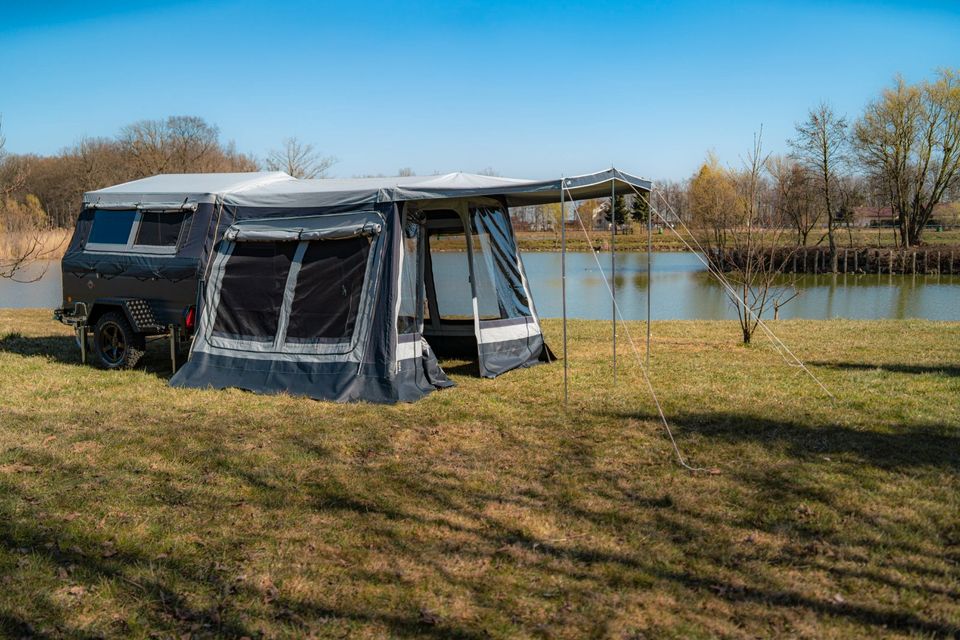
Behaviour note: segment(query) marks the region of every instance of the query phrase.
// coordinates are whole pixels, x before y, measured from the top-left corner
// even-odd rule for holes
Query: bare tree
[[[960,71],[945,69],[940,71],[935,81],[909,85],[900,76],[896,79],[894,87],[884,90],[880,98],[868,105],[863,115],[854,125],[854,144],[860,160],[869,173],[882,185],[885,197],[896,215],[901,239],[904,246],[913,246],[920,243],[925,225],[930,221],[935,207],[960,180]]]
[[[331,156],[322,156],[317,152],[312,144],[301,143],[295,136],[284,139],[282,148],[270,151],[265,163],[268,170],[275,171],[283,171],[295,178],[304,179],[325,178],[328,171],[338,160]]]
[[[847,230],[848,246],[852,248],[854,244],[853,240],[852,227],[856,217],[856,209],[866,203],[866,183],[862,176],[844,175],[839,177],[837,183],[838,205],[836,211],[836,222],[845,226]]]
[[[404,167],[399,169],[397,175],[400,177],[410,177],[416,175],[413,169],[409,167]]]
[[[710,270],[724,282],[724,291],[736,307],[744,344],[749,344],[764,312],[772,307],[776,310],[797,295],[792,287],[777,284],[786,258],[778,254],[783,226],[769,224],[770,218],[763,201],[766,190],[763,173],[767,158],[763,153],[761,129],[740,170],[723,169],[712,154],[690,182],[690,203],[694,234],[705,249]]]
[[[806,167],[791,159],[781,156],[772,156],[767,163],[767,170],[773,181],[773,205],[781,224],[789,224],[797,233],[797,244],[802,247],[807,244],[810,232],[820,222],[822,209],[818,206],[817,195],[812,175]]]
[[[6,151],[6,138],[3,132],[3,124],[2,117],[0,117],[0,197],[5,198],[10,196],[21,188],[25,182],[26,176],[22,166],[11,161],[11,158]]]
[[[655,180],[657,194],[667,203],[667,211],[671,212],[681,221],[686,222],[689,218],[689,181],[680,182],[672,180]]]
[[[252,159],[237,153],[234,148],[221,145],[219,138],[219,128],[196,116],[172,116],[162,120],[145,120],[133,123],[122,128],[116,142],[123,157],[122,165],[129,170],[133,177],[142,177],[164,173],[200,173],[235,170],[254,170],[256,166]],[[84,153],[83,146],[77,151]]]
[[[823,102],[817,107],[810,110],[805,121],[796,125],[796,137],[789,141],[794,157],[806,166],[816,177],[823,204],[823,211],[826,215],[831,271],[837,272],[837,255],[835,233],[837,198],[837,184],[838,177],[847,157],[848,143],[848,128],[845,118],[837,115],[829,104]]]
[[[478,171],[478,174],[481,175],[493,177],[500,177],[500,173],[497,170],[490,166],[488,166]]]
[[[31,194],[20,194],[26,181],[26,174],[23,163],[6,153],[6,141],[0,120],[0,278],[16,279],[27,266],[35,261],[49,257],[59,246],[52,251],[46,246],[45,232],[49,226],[47,217],[37,197]],[[30,280],[40,279],[43,273],[33,275]]]

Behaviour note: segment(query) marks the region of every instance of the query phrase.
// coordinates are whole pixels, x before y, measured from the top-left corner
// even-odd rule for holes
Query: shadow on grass
[[[480,377],[479,364],[477,360],[467,361],[457,358],[458,359],[439,360],[439,364],[444,373],[451,375],[460,375],[474,377]]]
[[[807,364],[842,370],[883,371],[893,373],[918,374],[930,374],[951,377],[960,376],[960,366],[954,365],[916,365],[893,363],[875,363],[821,361],[823,362],[811,362]]]
[[[249,603],[261,603],[268,609],[268,617],[302,631],[337,620],[386,626],[391,636],[477,639],[489,636],[427,617],[415,610],[406,616],[361,607],[334,609],[285,597],[269,587],[265,588],[247,583],[242,567],[226,562],[165,554],[149,555],[142,549],[128,546],[115,550],[105,546],[110,540],[109,531],[80,530],[35,512],[25,517],[22,508],[16,517],[0,508],[0,556],[28,558],[30,564],[39,564],[44,575],[59,575],[60,590],[81,587],[78,596],[69,596],[74,601],[95,596],[105,587],[113,598],[136,603],[136,623],[163,637],[261,637],[261,633],[247,624]],[[119,617],[91,632],[70,623],[69,602],[55,601],[50,591],[37,598],[37,590],[32,590],[30,606],[32,617],[0,610],[0,635],[31,638],[62,637],[81,638],[122,637],[130,633],[130,626]],[[335,504],[322,499],[329,509],[352,509],[369,515],[372,505],[348,500]],[[387,576],[371,575],[368,579],[375,584],[387,581]],[[9,495],[17,492],[15,488],[0,482],[0,488]],[[198,596],[210,604],[197,607]],[[7,572],[11,581],[19,571]],[[34,501],[19,495],[28,504]]]
[[[332,622],[384,628],[390,636],[486,638],[482,620],[438,617],[417,608],[433,589],[456,588],[472,606],[517,635],[551,635],[531,608],[549,612],[552,629],[591,636],[609,635],[602,618],[614,615],[597,604],[609,594],[656,589],[680,600],[719,599],[739,609],[735,616],[769,632],[794,612],[895,632],[953,636],[959,629],[928,612],[898,603],[890,591],[955,598],[949,573],[923,581],[912,568],[898,582],[868,568],[833,567],[831,586],[855,579],[883,591],[881,599],[868,592],[856,602],[832,601],[805,568],[816,563],[816,546],[825,543],[850,554],[883,538],[885,549],[930,557],[929,549],[895,540],[898,531],[913,525],[876,518],[840,502],[835,489],[794,473],[797,467],[829,455],[908,475],[959,469],[960,440],[946,424],[904,424],[898,432],[870,431],[794,419],[772,420],[732,411],[670,415],[680,442],[691,436],[741,452],[751,443],[771,451],[770,461],[791,458],[789,468],[742,468],[718,478],[731,493],[729,511],[721,515],[669,485],[650,488],[603,463],[604,434],[575,424],[553,441],[551,458],[531,473],[548,479],[523,486],[525,475],[505,466],[503,474],[517,476],[518,485],[471,482],[471,460],[456,463],[456,472],[392,461],[389,433],[371,448],[371,468],[352,451],[345,455],[312,431],[272,436],[272,450],[295,449],[297,463],[286,466],[229,448],[218,440],[200,455],[157,454],[184,467],[174,472],[137,467],[135,480],[116,458],[103,458],[101,468],[77,459],[72,466],[49,452],[26,449],[0,451],[0,459],[43,470],[15,484],[0,477],[0,570],[22,585],[39,576],[47,580],[71,567],[61,586],[83,585],[93,597],[105,587],[111,599],[136,612],[136,621],[159,635],[257,636],[260,622],[305,635]],[[210,509],[211,520],[230,510],[235,496],[206,493],[206,485],[232,484],[256,512],[274,514],[277,532],[287,534],[285,516],[294,507],[355,532],[355,537],[328,536],[319,529],[304,535],[343,549],[343,575],[346,591],[368,589],[382,596],[343,602],[288,594],[241,580],[249,557],[276,539],[261,529],[256,539],[212,537],[195,550],[160,556],[144,546],[124,546],[105,558],[103,548],[122,525],[80,528],[40,507],[56,481],[77,499],[77,510],[95,507],[100,485],[84,482],[92,477],[108,479],[126,493],[141,492],[135,508],[144,522],[157,526],[189,509]],[[16,637],[86,637],[55,588],[35,590],[27,612],[0,610],[0,630]],[[26,355],[51,355],[44,345],[76,355],[71,337],[0,337],[1,350]],[[737,548],[739,539],[756,530],[791,537],[790,545],[774,558],[748,556]],[[832,512],[847,510],[862,526],[863,538],[843,531],[843,522],[821,524],[794,510],[803,503]],[[515,513],[539,517],[579,530],[575,534],[535,535]],[[526,452],[530,465],[538,465],[533,440],[505,437],[502,461]],[[426,586],[413,587],[397,566],[424,567]],[[612,544],[611,539],[636,540],[639,532],[659,543],[656,554],[642,544]],[[129,629],[118,622],[91,635],[128,635]],[[476,363],[449,360],[452,374],[475,371]],[[607,414],[614,418],[654,419],[651,415]],[[565,612],[591,606],[590,615]],[[845,465],[849,481],[862,481]],[[35,484],[32,495],[18,485]],[[163,365],[163,351],[152,356]],[[15,567],[17,557],[30,561]]]
[[[11,332],[0,337],[0,351],[25,356],[44,356],[66,364],[80,364],[80,351],[73,337],[69,336],[50,336],[28,337],[16,332]]]
[[[137,612],[152,629],[169,632],[201,630],[236,637],[252,634],[236,617],[225,616],[222,608],[199,609],[190,605],[185,597],[158,576],[169,572],[179,581],[193,581],[214,593],[229,594],[237,588],[230,581],[218,576],[210,569],[185,563],[174,558],[155,559],[129,548],[103,553],[109,537],[92,531],[82,531],[34,512],[29,518],[22,518],[22,507],[17,517],[5,512],[0,520],[0,549],[11,556],[22,556],[31,563],[41,564],[46,575],[60,573],[63,587],[81,587],[76,598],[85,597],[108,582],[115,589],[135,597],[141,602]],[[0,612],[0,629],[14,634],[29,629],[28,636],[103,637],[102,630],[91,634],[70,625],[63,605],[46,596],[38,601],[34,590],[31,606],[39,615],[40,620],[32,621]],[[0,486],[9,495],[20,493],[11,485],[0,482]],[[122,636],[127,626],[119,621],[111,631]],[[18,497],[23,505],[33,501],[22,493]]]
[[[29,357],[47,357],[61,364],[82,365],[80,350],[73,336],[24,336],[16,332],[11,332],[0,336],[0,352],[4,352]],[[146,352],[138,363],[136,368],[166,380],[171,377],[169,350],[167,339],[147,341]],[[88,367],[96,367],[94,360],[92,339],[88,339]],[[183,364],[187,355],[185,349],[178,356],[178,364]]]
[[[809,424],[787,418],[775,420],[746,413],[730,412],[709,412],[705,413],[671,413],[668,419],[678,438],[692,433],[730,444],[752,442],[771,447],[784,448],[788,454],[799,459],[816,455],[848,455],[862,462],[890,470],[918,467],[936,467],[953,470],[960,470],[960,435],[955,426],[945,423],[899,424],[896,431],[886,431],[859,429],[833,424]],[[625,412],[607,415],[659,422],[659,415]]]
[[[284,440],[311,463],[330,461],[330,467],[294,483],[280,470],[237,451],[214,447],[173,480],[219,474],[241,481],[249,490],[242,493],[253,507],[265,513],[301,503],[312,513],[329,515],[358,533],[358,540],[340,543],[384,550],[408,566],[424,567],[433,580],[448,584],[473,598],[475,608],[494,608],[513,632],[544,630],[509,609],[517,602],[529,602],[554,612],[556,628],[564,628],[564,601],[593,602],[598,594],[655,588],[697,599],[715,597],[731,604],[760,604],[767,609],[747,614],[758,623],[775,625],[784,611],[793,610],[896,631],[951,636],[959,628],[891,603],[833,601],[819,597],[801,580],[784,585],[756,563],[741,567],[718,531],[733,529],[739,536],[758,527],[774,531],[782,522],[765,525],[729,517],[720,523],[695,510],[695,505],[659,492],[643,494],[597,460],[596,443],[574,436],[557,449],[557,471],[574,472],[587,493],[606,497],[620,506],[607,513],[573,501],[547,483],[529,490],[513,491],[466,482],[456,473],[425,469],[351,467],[348,472],[336,473],[343,462],[326,448],[298,434]],[[38,497],[0,479],[0,558],[30,557],[45,576],[56,576],[59,568],[71,568],[62,585],[81,584],[93,595],[107,583],[113,600],[135,604],[139,623],[158,633],[258,637],[257,621],[270,620],[306,634],[333,622],[381,627],[394,637],[487,638],[479,621],[438,618],[416,606],[423,593],[404,594],[406,579],[390,564],[347,564],[347,590],[367,587],[403,598],[401,607],[380,607],[377,599],[347,601],[341,606],[275,591],[243,581],[244,559],[257,542],[236,549],[237,540],[209,539],[194,553],[173,553],[161,558],[140,546],[125,546],[104,558],[104,544],[111,539],[111,529],[78,527],[37,507]],[[508,515],[488,511],[491,504],[551,515],[571,514],[583,528],[618,536],[634,535],[638,528],[668,544],[696,564],[669,562],[639,546],[615,549],[584,535],[554,538],[535,534]],[[35,598],[28,615],[0,610],[0,630],[12,635],[84,637],[85,629],[70,626],[74,616],[52,596]],[[755,418],[733,415],[707,416],[679,420],[678,436],[690,431],[736,442],[746,438],[736,427],[752,429],[764,444],[784,443],[783,430],[822,430],[793,424],[758,424]],[[790,505],[798,500],[831,503],[831,494],[789,476],[768,473],[736,481],[747,487],[751,509],[767,503]],[[20,450],[15,460],[72,478],[109,473],[108,469],[65,465],[49,454]],[[883,451],[898,445],[883,434],[866,434],[848,444],[843,430],[826,431],[833,451],[861,447]],[[170,480],[159,472],[139,471],[146,495],[156,494],[157,485]],[[825,538],[819,530],[797,527],[793,534],[801,547]],[[491,563],[498,571],[456,572],[452,567],[473,562]],[[581,632],[604,635],[602,608]],[[563,577],[563,597],[546,594],[545,583]],[[125,635],[129,630],[120,622],[93,635]],[[20,568],[10,571],[16,580],[30,580],[31,574]],[[889,586],[917,591],[929,589],[918,583]],[[874,583],[886,582],[879,576],[864,573],[858,578]],[[956,449],[956,442],[939,443],[944,455]],[[784,562],[805,563],[803,550]],[[510,586],[511,576],[523,576],[523,583]],[[442,560],[453,553],[459,560],[451,564]]]
[[[637,497],[632,501],[644,509],[654,509],[661,535],[672,540],[697,559],[698,570],[694,572],[675,571],[667,564],[645,553],[620,553],[568,539],[552,540],[533,535],[505,521],[485,515],[479,506],[491,502],[505,502],[503,496],[470,494],[465,496],[462,487],[449,481],[439,481],[426,486],[411,480],[406,489],[417,493],[420,500],[438,514],[453,513],[458,515],[454,523],[440,515],[428,517],[390,513],[393,519],[414,519],[420,522],[475,536],[495,550],[499,563],[515,560],[513,554],[534,554],[551,562],[545,567],[542,560],[516,559],[525,564],[531,563],[532,574],[542,570],[552,575],[565,575],[568,580],[594,583],[584,593],[634,586],[648,588],[667,583],[703,594],[712,593],[731,603],[751,602],[777,608],[801,609],[817,615],[844,618],[862,625],[904,631],[950,636],[960,631],[960,627],[925,618],[910,611],[872,604],[856,604],[817,598],[798,590],[777,587],[751,569],[745,569],[734,583],[727,579],[726,560],[722,552],[700,547],[718,527],[703,520],[703,514],[677,509],[669,496]],[[635,530],[641,523],[622,513],[597,513],[575,507],[564,500],[541,496],[526,505],[542,504],[569,512],[597,525],[624,531]],[[805,531],[801,526],[795,534],[810,541],[817,539],[818,532]],[[923,590],[953,597],[954,591],[927,587]],[[863,579],[887,583],[873,575],[862,574]],[[401,551],[417,553],[422,549],[401,546]],[[477,524],[471,527],[460,524],[465,517]],[[476,589],[479,585],[460,581],[464,587]],[[900,589],[912,588],[904,582],[892,585]],[[840,570],[835,574],[853,576],[857,574]],[[604,470],[595,468],[592,472],[604,476]],[[609,496],[617,496],[618,490],[611,490]]]

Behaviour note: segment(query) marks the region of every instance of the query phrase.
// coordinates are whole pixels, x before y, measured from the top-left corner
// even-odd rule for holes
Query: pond
[[[960,322],[960,276],[915,275],[821,275],[783,276],[784,284],[794,283],[801,294],[781,309],[781,317],[817,319],[838,318],[882,319],[922,318]],[[680,252],[662,252],[653,254],[652,269],[648,269],[646,255],[641,253],[618,254],[616,285],[618,300],[625,318],[641,320],[646,318],[646,295],[648,283],[652,278],[653,319],[735,319],[735,311],[723,289],[705,270],[695,254]],[[567,253],[568,312],[570,318],[609,319],[611,303],[601,275],[591,253]],[[37,282],[21,283],[0,279],[0,307],[38,307],[52,309],[60,303],[61,289],[59,263],[32,265],[25,277],[41,276]],[[529,253],[524,255],[524,262],[539,314],[543,317],[559,317],[561,313],[560,253]],[[435,254],[437,273],[459,273],[458,269],[444,269],[443,261],[461,261],[462,253]],[[464,286],[459,282],[438,283],[439,290]],[[600,256],[604,270],[609,272],[609,254]]]
[[[837,274],[833,275],[786,275],[781,278],[783,285],[794,285],[801,293],[781,309],[780,318],[827,319],[831,318],[882,319],[920,318],[938,320],[960,321],[960,276],[915,275]],[[617,255],[616,291],[618,302],[625,319],[646,319],[646,298],[648,283],[652,278],[652,318],[660,319],[736,319],[736,311],[721,285],[707,272],[697,255],[689,252],[658,252],[653,254],[652,269],[648,269],[646,253],[625,253]],[[590,253],[567,253],[567,296],[569,317],[585,319],[610,319],[611,303],[601,272]],[[527,253],[523,258],[538,313],[544,318],[561,316],[560,253]],[[610,254],[600,254],[600,260],[605,273],[609,275]]]

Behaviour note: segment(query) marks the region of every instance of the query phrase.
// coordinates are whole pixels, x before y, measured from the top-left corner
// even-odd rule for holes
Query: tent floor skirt
[[[419,366],[403,368],[394,376],[387,378],[357,373],[357,363],[315,363],[262,361],[218,355],[201,352],[196,354],[170,379],[170,386],[183,388],[216,389],[236,388],[264,394],[287,394],[337,402],[356,402],[363,401],[379,403],[414,402],[437,389],[454,386],[436,363],[429,358],[418,358]]]

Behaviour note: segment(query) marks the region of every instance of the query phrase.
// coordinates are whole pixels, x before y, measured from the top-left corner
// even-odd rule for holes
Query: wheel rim
[[[100,328],[99,343],[99,349],[101,358],[110,365],[117,365],[123,362],[126,350],[126,344],[123,332],[117,324],[113,323],[106,323]]]

